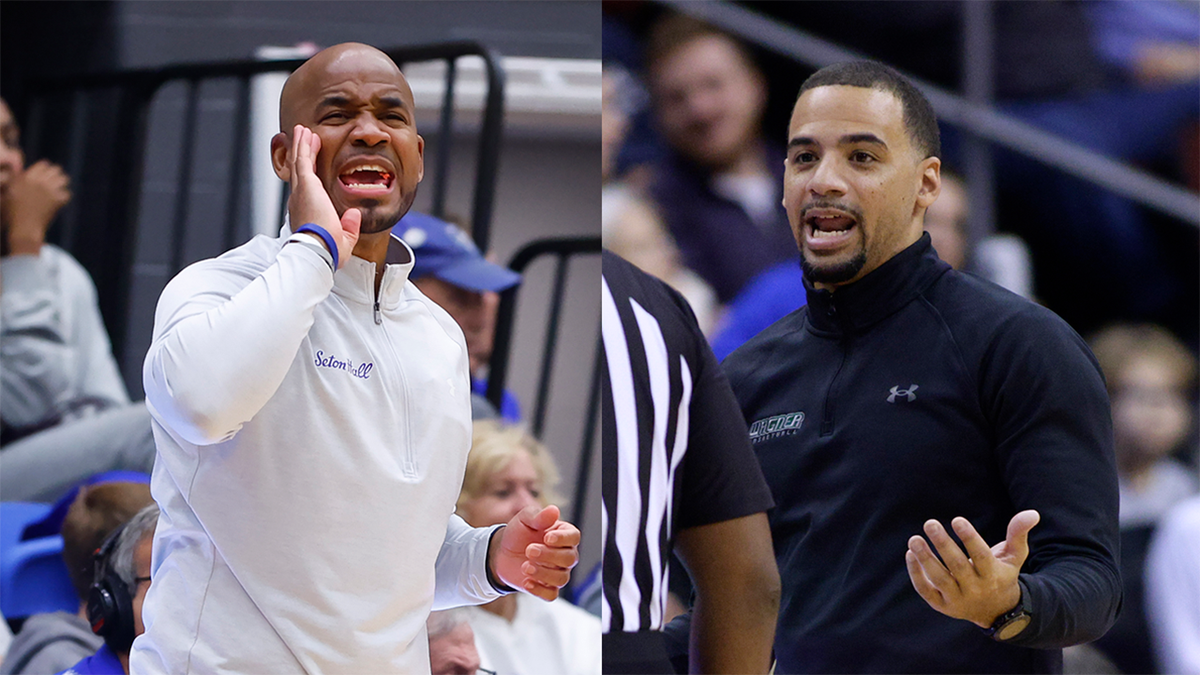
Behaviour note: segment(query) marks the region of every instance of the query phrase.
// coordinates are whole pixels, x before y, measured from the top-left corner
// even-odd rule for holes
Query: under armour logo
[[[913,384],[907,389],[899,389],[899,385],[891,387],[887,402],[894,403],[897,396],[903,396],[910,402],[916,399],[915,391],[919,388],[918,385]]]

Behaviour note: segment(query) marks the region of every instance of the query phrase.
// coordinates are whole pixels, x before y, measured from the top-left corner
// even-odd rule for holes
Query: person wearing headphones
[[[94,654],[83,659],[59,675],[129,675],[129,653],[135,638],[143,633],[142,606],[150,580],[152,542],[159,514],[158,504],[151,503],[136,514],[130,521],[113,532],[95,554],[94,580],[88,595],[87,612],[92,631],[104,638],[104,644]]]

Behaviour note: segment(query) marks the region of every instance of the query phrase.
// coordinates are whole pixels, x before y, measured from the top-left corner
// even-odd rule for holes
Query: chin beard
[[[866,263],[867,259],[865,250],[860,250],[855,256],[845,262],[829,265],[817,266],[811,263],[807,256],[801,254],[801,267],[804,277],[811,283],[838,284],[848,282],[860,273]]]
[[[377,202],[373,200],[364,200],[360,207],[363,217],[359,234],[375,234],[389,230],[408,212],[415,198],[415,189],[401,200],[400,204],[394,210],[384,211],[380,209]]]

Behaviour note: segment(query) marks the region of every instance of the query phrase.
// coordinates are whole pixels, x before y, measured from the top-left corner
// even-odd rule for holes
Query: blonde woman
[[[482,667],[508,675],[601,673],[601,630],[598,618],[561,599],[548,603],[523,593],[505,595],[489,604],[468,608]],[[558,481],[558,472],[547,449],[520,427],[504,425],[494,420],[474,422],[472,449],[469,455],[462,491],[457,502],[457,513],[471,525],[477,527],[509,522],[512,517],[527,506],[563,505],[563,500],[552,490]]]

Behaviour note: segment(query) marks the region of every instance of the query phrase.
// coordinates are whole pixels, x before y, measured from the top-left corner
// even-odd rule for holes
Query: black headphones
[[[88,590],[87,613],[92,632],[103,637],[109,648],[118,653],[128,653],[135,637],[135,629],[131,595],[128,586],[112,568],[112,555],[125,523],[111,533],[94,555],[94,572],[93,583]]]

